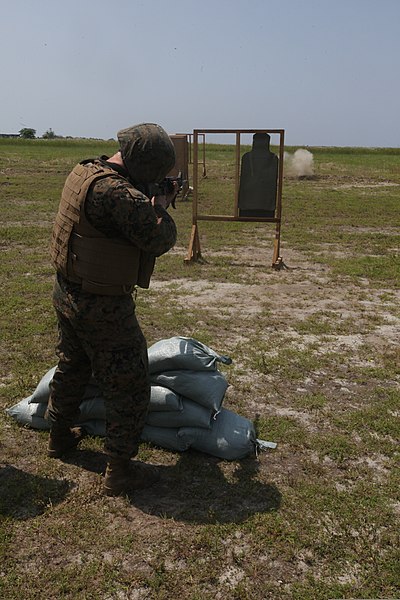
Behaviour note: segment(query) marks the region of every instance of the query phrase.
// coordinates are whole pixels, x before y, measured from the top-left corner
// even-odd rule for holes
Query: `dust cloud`
[[[314,158],[312,153],[305,149],[298,149],[292,154],[285,152],[284,155],[284,166],[285,174],[290,177],[312,177],[314,174]]]

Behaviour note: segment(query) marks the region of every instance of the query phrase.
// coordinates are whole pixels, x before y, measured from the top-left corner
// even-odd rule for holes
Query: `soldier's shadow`
[[[253,457],[233,463],[228,463],[204,454],[190,450],[181,454],[175,466],[162,468],[161,480],[150,489],[137,492],[130,498],[131,504],[146,513],[182,521],[206,524],[219,523],[235,523],[243,521],[253,514],[279,510],[281,502],[281,495],[276,485],[261,480],[260,463]]]
[[[131,505],[146,513],[165,518],[196,523],[218,523],[241,522],[253,514],[279,510],[282,495],[273,483],[262,481],[261,463],[253,457],[230,463],[191,449],[180,454],[175,465],[159,465],[161,480],[150,488],[136,491],[127,497]],[[105,473],[106,459],[103,453],[90,450],[82,450],[75,453],[63,462],[74,464],[92,472]]]
[[[17,468],[11,465],[2,465],[0,468],[0,516],[21,520],[25,520],[44,513],[50,504],[53,506],[63,500],[72,486],[66,481],[32,474]]]

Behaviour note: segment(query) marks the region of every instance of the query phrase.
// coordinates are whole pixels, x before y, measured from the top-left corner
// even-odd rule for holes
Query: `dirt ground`
[[[158,292],[174,288],[174,301],[177,307],[187,311],[193,306],[211,317],[226,319],[228,325],[223,331],[220,344],[222,352],[232,351],[239,344],[244,345],[253,337],[254,327],[246,328],[246,320],[251,325],[259,316],[266,325],[265,340],[275,327],[285,346],[285,339],[299,349],[317,344],[319,353],[351,351],[353,361],[360,365],[366,364],[365,358],[357,357],[357,350],[364,345],[375,347],[397,347],[400,329],[398,310],[400,303],[400,290],[371,288],[367,279],[360,279],[357,285],[348,278],[343,278],[339,283],[333,280],[329,267],[312,261],[303,253],[289,249],[284,246],[281,253],[286,268],[276,271],[261,263],[269,258],[267,249],[264,257],[260,257],[259,249],[241,248],[239,256],[232,261],[232,269],[239,272],[252,272],[253,283],[211,282],[207,280],[174,279],[166,281],[152,281],[152,289]],[[337,323],[343,322],[351,324],[352,333],[341,333],[325,335],[299,334],[292,325],[313,315],[326,312],[328,318],[336,318]],[[378,321],[366,329],[366,320]],[[373,354],[367,360],[369,366],[374,365]],[[208,253],[210,259],[224,253]],[[265,316],[266,307],[270,315],[269,321]],[[335,251],[329,247],[330,254]]]

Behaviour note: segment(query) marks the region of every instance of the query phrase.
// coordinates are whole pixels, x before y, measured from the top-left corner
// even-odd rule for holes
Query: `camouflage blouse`
[[[117,172],[121,177],[112,178],[108,177],[98,180],[88,194],[85,203],[86,215],[91,225],[108,237],[127,239],[144,251],[154,256],[160,256],[172,248],[176,242],[177,233],[175,224],[170,214],[159,205],[153,207],[148,197],[132,185],[128,179],[128,174],[126,170],[118,165],[106,162],[108,157],[102,156],[99,160]],[[158,216],[162,218],[161,223],[157,223]]]

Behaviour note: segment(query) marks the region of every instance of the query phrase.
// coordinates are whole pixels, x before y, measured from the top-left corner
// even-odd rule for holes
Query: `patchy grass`
[[[48,256],[50,233],[65,175],[79,159],[115,152],[115,143],[92,140],[0,140],[1,247],[0,430],[0,596],[9,599],[155,599],[326,600],[330,598],[395,598],[400,596],[398,575],[400,507],[398,457],[399,405],[399,328],[398,195],[400,182],[398,149],[308,148],[314,153],[315,177],[307,180],[285,179],[283,198],[282,254],[287,270],[271,271],[273,225],[257,223],[199,222],[204,264],[183,264],[190,236],[191,202],[179,202],[174,213],[180,233],[175,250],[158,260],[151,289],[138,292],[137,312],[149,344],[172,335],[193,336],[233,359],[232,366],[222,368],[230,383],[224,405],[255,421],[259,437],[279,442],[277,450],[231,464],[196,452],[177,454],[142,444],[139,458],[160,464],[162,479],[158,485],[131,498],[104,498],[100,490],[105,465],[101,438],[85,438],[82,449],[64,462],[46,458],[47,433],[21,428],[4,414],[4,409],[32,393],[39,379],[55,362],[56,323],[51,304],[52,274]],[[233,211],[234,153],[232,146],[206,146],[207,178],[200,182],[200,207],[216,215]]]

